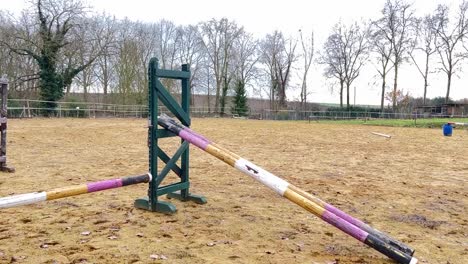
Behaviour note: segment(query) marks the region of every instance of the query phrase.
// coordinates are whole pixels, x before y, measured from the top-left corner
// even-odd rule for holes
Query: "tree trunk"
[[[428,84],[427,75],[424,79],[424,86],[423,101],[423,105],[426,105],[426,100],[427,90]]]
[[[344,81],[340,80],[340,108],[343,108],[343,95],[344,85]]]
[[[285,97],[284,89],[283,85],[281,85],[280,90],[279,104],[281,109],[285,109],[286,108]]]
[[[348,82],[346,82],[347,98],[347,108],[349,111],[350,107],[350,83]]]
[[[394,85],[392,97],[392,109],[395,113],[396,108],[396,104],[397,104],[396,100],[396,96],[398,87],[397,88],[398,72],[398,63],[395,63],[394,66]]]
[[[104,58],[103,76],[103,91],[104,95],[107,95],[108,93],[109,80],[109,76],[107,64],[107,55],[105,55]],[[103,97],[106,98],[106,97],[107,96]]]
[[[86,84],[84,84],[83,87],[83,98],[85,102],[87,102],[88,96],[88,89]]]
[[[56,101],[60,100],[63,96],[64,83],[60,75],[56,72],[55,57],[47,57],[43,56],[39,62],[39,66],[40,72],[39,74],[40,78],[40,94],[41,100],[48,101],[48,102],[43,103],[44,108],[46,108],[44,115],[48,116],[53,113],[52,109],[54,109],[57,105]],[[68,85],[65,86],[68,87]]]
[[[306,74],[304,74],[303,79],[302,87],[300,96],[301,98],[301,105],[302,111],[306,111],[307,95],[307,81]]]
[[[209,75],[208,73],[208,77],[207,81],[208,79],[207,85],[208,83],[207,87],[208,85],[207,94],[207,99],[208,113],[212,112],[211,111],[210,102],[210,80]]]
[[[222,80],[217,78],[216,81],[216,88],[215,101],[214,112],[217,113],[219,112],[219,108],[220,94],[222,82]]]
[[[103,94],[106,95],[108,94],[108,88],[109,84],[108,83],[107,74],[104,74],[103,87]]]
[[[273,86],[270,90],[270,109],[274,109],[274,89]]]
[[[385,92],[386,84],[386,78],[385,69],[383,70],[384,74],[382,76],[382,86],[381,103],[380,112],[383,113],[384,107]]]
[[[224,80],[221,97],[220,100],[220,112],[221,116],[224,116],[225,112],[226,101],[227,93],[229,86],[230,79],[224,78]]]
[[[87,102],[88,96],[88,75],[86,70],[82,71],[82,78],[83,92],[83,98],[85,102]]]
[[[452,71],[449,71],[447,74],[448,79],[447,80],[447,90],[445,100],[446,105],[448,102],[449,104],[449,99],[451,84],[452,75]]]
[[[194,97],[194,88],[191,80],[190,83],[190,106],[193,107],[194,105],[195,100]]]
[[[271,77],[272,82],[271,80],[270,95],[270,108],[272,111],[275,107],[274,102],[275,104],[275,92],[276,82],[274,78],[275,77]]]
[[[279,103],[278,101],[279,106],[281,109],[285,109],[287,108],[286,99],[285,91],[286,87],[286,82],[282,80],[279,82],[278,93],[278,97]]]
[[[425,67],[424,84],[423,102],[423,105],[426,105],[426,99],[428,83],[429,65],[429,60],[430,54],[428,53],[426,53],[426,63]]]

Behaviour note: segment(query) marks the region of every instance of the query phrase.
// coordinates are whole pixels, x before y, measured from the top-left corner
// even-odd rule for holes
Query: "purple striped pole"
[[[282,196],[297,204],[312,213],[346,233],[380,252],[398,262],[398,263],[411,264],[417,263],[417,259],[412,256],[413,251],[406,246],[404,248],[411,250],[411,255],[400,249],[397,245],[405,245],[401,242],[395,243],[389,243],[386,235],[387,240],[381,239],[377,234],[383,235],[383,233],[363,230],[367,225],[332,206],[290,184],[284,180],[276,176],[245,159],[215,144],[209,140],[180,124],[166,115],[158,116],[158,124],[196,146],[259,181]]]
[[[403,252],[410,255],[414,255],[414,250],[405,244],[372,227],[360,220],[323,201],[319,198],[310,194],[291,184],[290,183],[289,187],[303,196],[324,208],[325,210],[330,212],[361,229],[378,237]],[[204,150],[209,144],[216,145],[220,149],[227,153],[240,157],[233,153],[215,144],[205,137],[186,127],[178,123],[172,118],[167,119],[166,116],[162,116],[163,120],[165,118],[164,122],[172,124],[174,130],[179,131],[179,136],[185,139],[194,145]]]
[[[150,173],[141,175],[122,178],[106,180],[79,185],[65,187],[48,191],[16,195],[4,197],[0,197],[0,208],[6,208],[13,207],[35,203],[43,201],[51,200],[83,194],[117,188],[152,181],[152,177]]]

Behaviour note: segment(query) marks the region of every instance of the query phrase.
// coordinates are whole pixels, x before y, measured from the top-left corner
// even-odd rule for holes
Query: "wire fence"
[[[336,110],[328,111],[304,111],[282,110],[280,111],[264,110],[264,118],[272,120],[309,120],[307,121],[316,120],[346,120],[359,119],[363,120],[378,119],[413,119],[436,118],[464,118],[468,117],[468,114],[463,113],[459,114],[450,114],[452,115],[435,113],[421,113],[413,112],[409,113],[399,112],[389,112],[367,111],[334,111]]]
[[[148,113],[148,107],[145,105],[128,105],[112,104],[98,103],[76,102],[54,102],[38,100],[24,99],[8,99],[8,116],[15,118],[27,118],[48,116],[49,117],[84,117],[88,118],[109,117],[129,117],[140,118],[147,117]],[[51,104],[56,104],[56,107],[47,107]]]
[[[370,111],[345,111],[339,110],[317,111],[283,110],[259,109],[250,109],[242,115],[237,114],[244,111],[238,111],[229,107],[216,109],[212,107],[191,107],[190,111],[191,117],[217,117],[240,118],[272,120],[304,120],[308,121],[317,120],[343,120],[360,119],[364,120],[375,119],[412,119],[450,117],[451,118],[468,118],[468,113],[463,112],[459,114],[453,115],[434,113],[418,113],[414,112],[406,113],[382,112]],[[55,102],[27,99],[8,99],[8,113],[9,117],[18,118],[29,118],[46,116],[51,117],[99,118],[104,117],[108,118],[112,117],[119,118],[146,118],[148,115],[148,107],[145,105],[134,105],[95,103],[81,102]],[[168,109],[161,105],[158,110],[162,113],[169,113]],[[46,107],[51,104],[56,104],[56,107]]]

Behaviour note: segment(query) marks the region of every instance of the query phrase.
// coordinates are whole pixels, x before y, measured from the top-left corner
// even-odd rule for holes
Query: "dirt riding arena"
[[[20,207],[0,210],[0,263],[316,263],[394,263],[384,256],[358,242],[258,183],[198,149],[191,147],[191,192],[205,196],[209,203],[200,205],[172,200],[179,212],[170,216],[134,209],[133,200],[147,194],[147,184],[143,184]],[[230,119],[194,119],[192,128],[218,143],[281,177],[415,248],[421,263],[468,264],[468,183],[468,131],[455,130],[452,137],[443,137],[441,129],[417,129],[328,124]],[[36,191],[100,180],[140,174],[147,172],[147,121],[142,119],[31,119],[9,121],[8,136],[8,163],[16,168],[16,173],[0,173],[0,196]],[[176,139],[163,139],[162,143],[169,152],[174,151]],[[393,135],[391,139],[373,135],[371,131]],[[172,175],[167,181],[175,181]]]

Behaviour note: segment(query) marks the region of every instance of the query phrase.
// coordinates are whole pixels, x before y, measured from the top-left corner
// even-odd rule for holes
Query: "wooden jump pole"
[[[0,208],[7,208],[30,204],[51,200],[84,194],[94,192],[117,188],[123,187],[136,184],[149,182],[153,179],[150,173],[140,175],[121,178],[106,180],[73,186],[69,186],[48,191],[37,192],[4,197],[0,197]]]
[[[408,264],[413,264],[417,263],[417,259],[411,256],[414,251],[402,243],[390,238],[382,239],[382,232],[375,232],[375,229],[367,227],[368,231],[364,230],[367,225],[335,208],[306,192],[293,185],[232,152],[223,148],[215,143],[187,128],[166,115],[161,115],[158,119],[158,124],[201,149],[262,183],[280,195],[295,203],[330,224],[365,244],[371,247],[399,263]]]
[[[372,134],[383,137],[390,138],[391,138],[391,136],[386,134],[375,132],[371,132],[371,134]]]
[[[337,208],[332,205],[325,202],[319,198],[296,187],[290,184],[290,187],[294,189],[303,196],[314,202],[318,204],[325,209],[333,213],[348,222],[380,238],[391,245],[408,254],[412,255],[414,254],[414,250],[403,243],[390,237],[386,234],[376,229],[375,229],[358,219],[353,217]],[[216,144],[208,140],[208,139],[192,130],[179,124],[173,119],[169,118],[168,119],[166,115],[162,117],[167,119],[165,120],[173,125],[177,126],[181,129],[187,131],[193,135],[206,142],[216,145]],[[226,152],[231,153],[231,155],[237,155],[219,146],[216,146]]]
[[[454,122],[451,124],[455,124],[457,126],[468,126],[468,123],[458,122]]]

